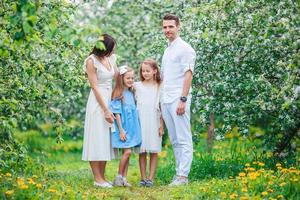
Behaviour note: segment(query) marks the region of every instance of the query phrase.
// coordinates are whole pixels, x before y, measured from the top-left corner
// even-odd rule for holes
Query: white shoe
[[[121,175],[117,175],[115,178],[114,183],[113,181],[113,185],[118,186],[124,186],[123,177]]]
[[[188,178],[180,177],[177,176],[173,178],[173,181],[168,185],[170,186],[174,186],[187,185],[188,183]]]
[[[94,181],[94,186],[98,187],[107,188],[112,188],[113,187],[110,183],[106,182],[101,183],[95,182]]]
[[[127,187],[131,187],[132,186],[127,180],[124,176],[123,179],[123,186]]]

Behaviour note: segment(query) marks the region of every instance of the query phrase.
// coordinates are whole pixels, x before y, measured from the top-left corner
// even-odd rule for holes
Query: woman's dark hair
[[[101,58],[105,56],[108,56],[113,50],[116,44],[116,43],[115,39],[111,36],[107,34],[104,34],[100,36],[103,37],[103,40],[100,41],[104,44],[105,49],[101,49],[96,47],[97,46],[94,46],[92,51],[91,51],[90,55],[93,54]]]

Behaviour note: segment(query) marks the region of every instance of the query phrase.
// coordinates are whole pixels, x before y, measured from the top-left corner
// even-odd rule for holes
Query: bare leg
[[[89,162],[92,170],[92,172],[94,176],[94,180],[99,183],[103,183],[105,182],[104,178],[101,174],[99,169],[99,165],[100,161],[91,161]]]
[[[124,172],[123,177],[127,177],[128,169],[130,159],[130,155],[128,158]]]
[[[118,173],[123,176],[125,175],[126,168],[127,166],[128,168],[127,163],[129,160],[131,154],[131,150],[129,149],[124,149],[123,152],[123,154],[120,161],[119,167],[119,171]]]
[[[157,158],[158,154],[156,153],[150,153],[150,168],[149,179],[152,180],[153,180],[154,177],[156,172],[157,164]]]
[[[108,162],[104,161],[100,161],[99,164],[99,171],[102,178],[103,176],[103,178],[106,182],[105,177],[105,173],[106,163]]]
[[[140,174],[141,172],[141,180],[145,180],[146,178],[146,174],[147,158],[147,153],[140,153],[139,156]]]

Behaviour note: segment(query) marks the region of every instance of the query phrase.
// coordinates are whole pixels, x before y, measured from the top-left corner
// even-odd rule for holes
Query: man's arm
[[[182,96],[187,97],[187,96],[189,93],[190,87],[191,89],[192,79],[192,75],[193,75],[191,70],[189,70],[185,72],[183,87],[183,89],[181,95]],[[178,114],[176,115],[183,115],[185,112],[186,102],[179,101],[179,103],[177,107],[176,113]]]

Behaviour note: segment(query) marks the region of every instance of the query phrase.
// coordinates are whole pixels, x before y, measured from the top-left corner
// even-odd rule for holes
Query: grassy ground
[[[132,156],[129,168],[128,181],[133,184],[133,188],[121,188],[105,189],[93,187],[93,178],[88,163],[81,161],[81,153],[82,141],[66,137],[62,144],[57,144],[52,136],[44,136],[35,130],[17,135],[20,140],[27,144],[31,162],[22,176],[13,172],[0,172],[2,198],[7,199],[125,199],[299,199],[299,178],[300,170],[295,166],[299,161],[298,157],[292,164],[287,162],[279,163],[273,160],[271,153],[262,154],[253,143],[257,144],[260,142],[232,136],[224,141],[215,143],[213,154],[205,153],[205,142],[203,138],[195,147],[194,159],[190,178],[191,182],[188,186],[168,187],[167,184],[174,174],[174,164],[172,150],[168,144],[159,157],[159,166],[156,181],[156,186],[152,188],[144,188],[138,187],[140,177],[137,156]],[[107,163],[107,179],[112,181],[118,169],[118,159]]]

